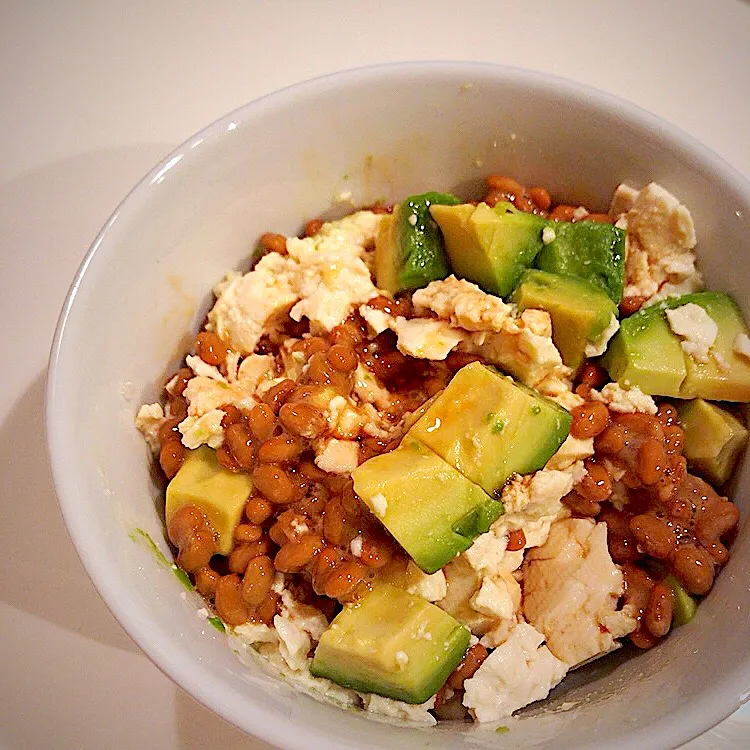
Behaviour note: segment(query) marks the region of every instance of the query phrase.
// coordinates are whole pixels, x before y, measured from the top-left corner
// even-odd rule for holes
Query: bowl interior
[[[246,269],[255,240],[264,230],[297,234],[306,218],[341,215],[353,206],[393,200],[430,188],[477,196],[484,174],[501,173],[547,187],[555,196],[604,210],[616,184],[658,181],[690,207],[698,231],[700,264],[711,287],[729,290],[750,313],[748,265],[733,262],[747,242],[750,186],[721,160],[674,129],[635,108],[603,94],[535,73],[483,65],[435,63],[386,66],[339,74],[292,87],[240,109],[189,140],[146,177],[111,217],[82,266],[61,316],[51,360],[47,423],[53,473],[68,527],[90,576],[115,615],[156,664],[199,700],[245,730],[287,748],[312,746],[377,748],[544,746],[553,739],[557,748],[676,746],[715,724],[740,705],[750,688],[747,649],[750,563],[747,524],[743,524],[732,559],[694,621],[676,632],[663,645],[632,660],[609,658],[569,676],[548,702],[506,722],[511,734],[499,735],[483,727],[453,726],[436,730],[386,726],[298,694],[289,684],[241,664],[227,648],[224,637],[196,616],[197,595],[184,596],[180,583],[131,532],[143,528],[167,556],[159,498],[162,489],[149,470],[150,456],[132,421],[140,403],[157,399],[164,376],[178,365],[211,302],[210,288],[230,269]],[[736,481],[735,494],[744,518],[749,514],[747,465]]]

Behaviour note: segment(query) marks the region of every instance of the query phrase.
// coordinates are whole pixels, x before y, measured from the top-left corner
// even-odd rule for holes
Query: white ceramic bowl
[[[296,85],[245,106],[192,137],[142,180],[110,218],[80,268],[62,312],[51,356],[47,409],[49,448],[56,487],[71,536],[94,583],[119,621],[154,662],[194,697],[236,725],[281,747],[460,748],[476,747],[637,748],[672,748],[708,729],[735,710],[750,692],[749,611],[750,549],[744,522],[731,560],[693,622],[672,634],[662,646],[623,663],[609,659],[568,677],[549,702],[508,721],[509,735],[465,725],[425,729],[389,726],[301,695],[284,683],[238,663],[222,636],[195,615],[197,604],[145,546],[130,539],[133,527],[146,529],[166,555],[158,486],[153,482],[148,451],[132,422],[139,403],[157,398],[164,375],[177,366],[211,301],[210,288],[228,269],[246,266],[249,251],[262,231],[299,232],[304,219],[344,210],[336,201],[347,192],[358,206],[430,189],[478,194],[483,175],[500,172],[602,210],[620,180],[637,186],[658,180],[691,208],[699,236],[700,261],[711,287],[729,290],[750,313],[750,266],[736,260],[749,246],[750,184],[715,155],[671,126],[611,96],[541,74],[487,65],[452,63],[419,63],[354,70]],[[744,520],[750,515],[748,466],[739,475],[736,495]]]

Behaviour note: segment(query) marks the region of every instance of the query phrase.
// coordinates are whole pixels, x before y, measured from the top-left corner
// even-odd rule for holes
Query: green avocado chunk
[[[729,412],[702,399],[695,399],[678,406],[680,424],[685,432],[683,452],[692,470],[713,484],[720,485],[727,481],[731,475],[735,464],[747,444],[748,432],[741,422]]]
[[[358,603],[345,606],[323,634],[315,651],[311,666],[312,675],[326,678],[344,687],[414,704],[424,703],[437,692],[462,659],[469,645],[470,631],[449,614],[418,596],[387,584],[380,584]]]
[[[684,355],[678,339],[671,331],[662,309],[658,304],[643,309],[621,321],[620,329],[610,342],[607,351],[600,360],[612,379],[624,385],[638,387],[646,394],[679,397],[680,389],[687,373]]]
[[[558,449],[568,434],[572,416],[561,406],[477,361],[460,369],[444,390],[438,394],[423,415],[406,434],[426,445],[468,479],[479,485],[490,495],[497,496],[508,478],[514,473],[527,474],[541,468]]]
[[[519,309],[533,308],[546,310],[551,316],[553,342],[560,352],[566,366],[577,369],[585,357],[586,346],[597,342],[618,313],[617,307],[602,289],[582,279],[531,269],[524,273],[512,296]]]
[[[219,464],[215,451],[207,446],[202,446],[187,453],[182,465],[167,487],[165,512],[167,525],[176,511],[187,505],[195,505],[205,514],[211,523],[216,534],[218,554],[228,555],[233,545],[233,533],[241,519],[244,508],[252,489],[252,480],[249,474],[234,473],[226,469]]]
[[[606,223],[587,221],[573,223],[549,221],[546,226],[554,233],[554,238],[546,244],[536,258],[535,264],[539,269],[558,274],[575,276],[585,280],[604,290],[615,304],[619,304],[622,297],[624,284],[625,231]]]
[[[678,298],[667,300],[667,307],[673,308],[692,303],[703,307],[708,315],[718,325],[718,334],[711,351],[712,355],[707,363],[698,362],[692,356],[685,354],[687,374],[680,390],[680,397],[686,399],[701,397],[705,399],[740,402],[750,401],[750,363],[746,358],[734,351],[734,343],[739,334],[748,334],[748,329],[738,305],[727,293],[707,291],[682,296]]]
[[[430,214],[430,206],[438,204],[455,205],[461,201],[453,195],[435,192],[412,196],[395,206],[392,215],[382,217],[376,241],[375,256],[375,273],[378,287],[392,293],[424,287],[431,281],[445,278],[450,272],[439,226]]]
[[[729,295],[719,292],[699,292],[666,299],[639,311],[621,322],[620,330],[612,340],[602,361],[612,379],[625,385],[638,386],[647,394],[668,396],[690,399],[698,397],[711,400],[743,402],[750,401],[750,361],[733,350],[735,342],[740,333],[747,335],[748,330],[738,306]],[[717,337],[710,350],[709,361],[703,364],[682,349],[682,339],[672,332],[665,310],[678,308],[690,303],[703,307],[718,327]]]
[[[454,206],[432,206],[430,212],[441,228],[451,268],[458,277],[474,282],[486,292],[504,297],[512,291],[524,270],[529,266],[542,248],[541,232],[546,223],[544,219],[533,214],[519,211],[507,203],[499,203],[493,209],[483,202],[476,206],[465,204]]]
[[[692,620],[697,610],[697,603],[693,597],[686,591],[680,583],[673,575],[668,575],[664,581],[669,586],[672,591],[673,597],[673,611],[672,622],[673,626],[678,627],[687,623]]]
[[[502,503],[490,497],[478,486],[469,480],[419,441],[407,435],[396,450],[371,458],[359,466],[352,474],[356,493],[422,570],[428,573],[436,572],[451,559],[471,546],[475,537],[486,531],[503,510]]]

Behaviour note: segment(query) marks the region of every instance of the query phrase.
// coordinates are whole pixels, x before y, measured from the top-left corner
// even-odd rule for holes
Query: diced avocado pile
[[[369,459],[352,473],[356,492],[418,565],[427,573],[434,572],[471,545],[475,537],[486,531],[503,510],[498,498],[506,480],[514,473],[527,474],[541,468],[556,451],[568,435],[572,417],[565,409],[480,363],[472,363],[461,369],[412,426],[397,450]]]
[[[637,386],[647,394],[689,399],[697,397],[712,400],[743,402],[750,401],[750,363],[733,349],[736,337],[748,331],[741,312],[735,302],[727,294],[718,292],[700,292],[667,299],[644,309],[623,320],[620,329],[611,342],[602,360],[612,379],[629,386]],[[680,338],[672,332],[665,311],[690,303],[699,305],[718,326],[718,335],[711,349],[714,354],[707,363],[701,363],[683,350]]]
[[[380,584],[362,600],[343,609],[323,634],[316,649],[310,670],[314,676],[325,677],[343,686],[364,692],[370,692],[413,704],[423,703],[435,694],[462,659],[469,645],[470,631],[446,612],[418,596],[387,584]]]
[[[453,273],[476,284],[486,292],[503,297],[511,294],[522,310],[527,307],[548,310],[553,320],[553,338],[567,366],[577,368],[584,359],[586,346],[596,342],[617,312],[623,289],[625,232],[608,224],[590,222],[572,223],[558,222],[518,210],[509,203],[499,203],[495,206],[462,204],[453,196],[438,192],[411,197],[394,207],[393,216],[383,218],[376,243],[375,261],[377,286],[393,293],[418,288]]]

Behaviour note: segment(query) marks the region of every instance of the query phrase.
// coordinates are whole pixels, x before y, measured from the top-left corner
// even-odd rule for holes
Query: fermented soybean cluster
[[[729,294],[705,290],[696,262],[696,236],[689,210],[659,184],[617,187],[607,214],[554,201],[544,187],[525,187],[509,177],[489,176],[486,194],[468,203],[444,192],[414,195],[393,206],[370,206],[334,222],[308,221],[300,238],[268,233],[260,237],[260,257],[247,274],[230,274],[215,286],[216,301],[183,366],[167,381],[162,401],[142,406],[136,420],[165,477],[165,528],[182,572],[204,600],[200,613],[224,631],[240,659],[263,659],[306,692],[381,715],[431,724],[449,720],[498,721],[546,695],[573,667],[630,643],[636,650],[654,647],[676,627],[687,624],[726,562],[740,515],[723,490],[748,439],[737,404],[750,400],[750,341],[743,315]]]

